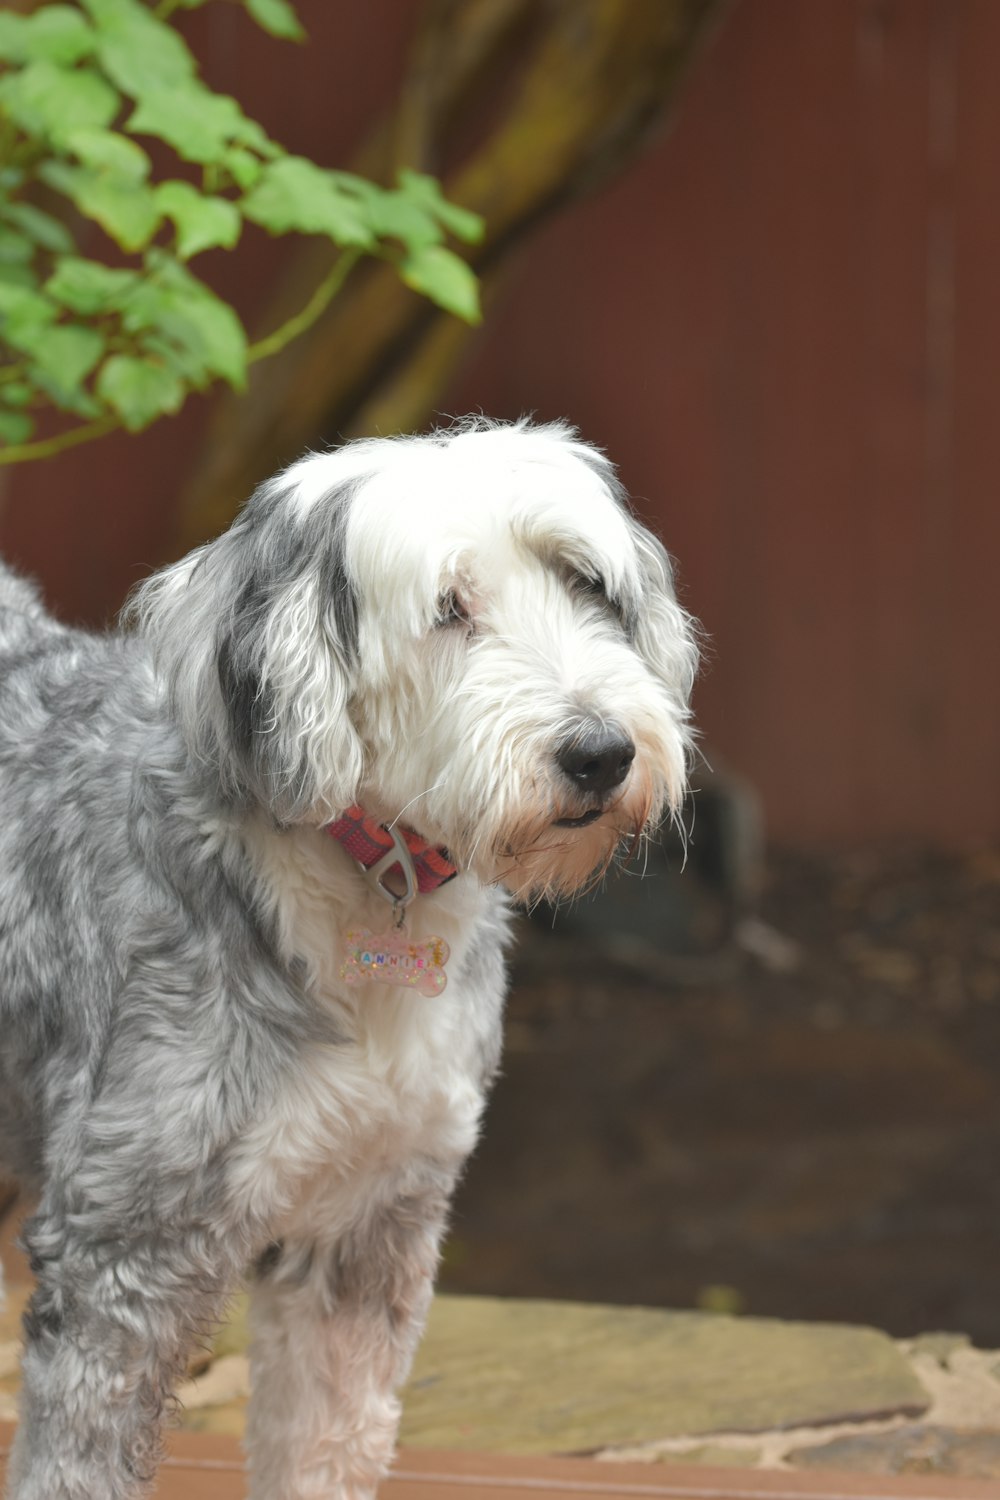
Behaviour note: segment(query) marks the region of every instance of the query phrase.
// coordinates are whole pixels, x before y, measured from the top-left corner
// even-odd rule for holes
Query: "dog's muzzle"
[[[584,827],[600,818],[610,794],[626,780],[636,753],[634,743],[619,726],[593,720],[582,733],[576,732],[559,747],[555,757],[560,770],[578,795],[590,804],[581,815],[554,820],[558,827]]]

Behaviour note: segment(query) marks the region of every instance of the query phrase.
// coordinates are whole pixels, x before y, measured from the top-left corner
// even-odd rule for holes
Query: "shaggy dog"
[[[500,1046],[508,902],[577,892],[682,797],[689,737],[687,704],[695,657],[690,621],[674,600],[667,554],[629,513],[608,461],[567,427],[471,422],[426,437],[360,442],[300,461],[256,492],[228,533],[153,577],[135,593],[125,633],[97,637],[54,623],[26,582],[0,569],[0,1163],[40,1199],[24,1235],[38,1283],[25,1319],[22,1416],[8,1477],[9,1500],[124,1500],[147,1492],[159,1454],[161,1421],[192,1344],[221,1315],[228,1292],[249,1269],[252,1285],[251,1493],[258,1500],[367,1500],[391,1458],[402,1382],[427,1312],[449,1197],[474,1143]]]

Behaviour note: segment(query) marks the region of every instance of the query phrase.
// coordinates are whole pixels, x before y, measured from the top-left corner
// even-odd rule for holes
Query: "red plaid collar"
[[[337,840],[360,865],[368,870],[394,847],[392,837],[385,826],[366,814],[360,806],[348,808],[336,821],[325,826],[325,831]],[[429,843],[411,830],[401,827],[400,832],[412,858],[419,892],[425,894],[433,891],[457,875],[457,869],[449,860],[445,851]]]

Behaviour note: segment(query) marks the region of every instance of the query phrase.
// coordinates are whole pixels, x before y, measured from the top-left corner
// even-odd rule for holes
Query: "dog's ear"
[[[576,440],[572,429],[563,435],[571,440],[574,454],[596,474],[624,517],[634,549],[636,568],[621,596],[615,601],[628,636],[652,673],[668,692],[682,727],[689,721],[689,703],[698,664],[697,622],[677,603],[671,559],[659,539],[636,518],[628,494],[604,452]]]
[[[635,648],[651,671],[667,691],[674,705],[680,726],[686,726],[690,716],[689,704],[698,662],[697,626],[691,616],[678,604],[675,593],[671,560],[659,540],[641,524],[631,520],[641,582],[641,592],[634,618],[630,623]]]
[[[194,757],[216,771],[226,794],[261,801],[281,821],[330,816],[353,803],[364,762],[363,747],[349,715],[358,651],[357,598],[345,556],[345,525],[350,493],[332,491],[303,510],[295,505],[295,490],[279,478],[258,489],[230,531],[139,586],[127,607],[127,616],[152,643],[184,738]]]

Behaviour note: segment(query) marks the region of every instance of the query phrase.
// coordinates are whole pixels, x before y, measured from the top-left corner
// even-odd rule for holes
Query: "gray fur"
[[[229,1155],[313,1045],[337,1041],[295,969],[280,958],[272,922],[249,878],[238,815],[271,787],[282,814],[304,794],[295,774],[268,763],[266,712],[239,673],[251,672],[269,596],[302,565],[315,536],[291,545],[268,516],[253,530],[267,495],[197,563],[206,580],[206,600],[188,589],[190,653],[213,682],[213,740],[184,743],[168,687],[145,639],[68,630],[46,617],[30,584],[0,569],[0,776],[5,814],[0,823],[0,1164],[41,1200],[24,1237],[39,1284],[25,1319],[23,1415],[8,1488],[10,1500],[124,1500],[145,1491],[156,1469],[161,1421],[192,1342],[210,1327],[250,1257],[268,1254],[269,1226],[225,1193]],[[380,1243],[400,1234],[391,1205],[356,1251],[351,1285],[376,1287],[388,1274]],[[353,605],[336,547],[325,562],[340,646],[349,655]],[[498,996],[502,983],[500,924],[491,922],[475,959]],[[433,1220],[439,1225],[452,1176],[434,1195]],[[336,1250],[338,1284],[352,1265],[350,1246]],[[201,603],[213,625],[208,649],[199,637]],[[492,1073],[497,1046],[495,1026],[482,1071]],[[414,1215],[408,1199],[399,1212],[404,1226]]]
[[[193,1337],[215,1318],[260,1228],[251,1222],[220,1223],[218,1191],[228,1150],[321,1027],[296,977],[278,958],[267,918],[257,907],[236,836],[205,839],[220,793],[181,742],[142,641],[87,636],[44,620],[30,587],[4,571],[0,623],[0,777],[5,815],[0,822],[0,1162],[42,1199],[24,1237],[40,1284],[25,1321],[24,1417],[9,1490],[18,1500],[126,1497],[153,1474],[161,1413]],[[86,1366],[90,1396],[82,1402],[76,1361]]]
[[[258,801],[288,821],[300,816],[322,793],[311,775],[301,737],[287,730],[275,705],[275,685],[267,674],[267,631],[283,593],[304,581],[314,583],[327,608],[319,622],[324,648],[344,669],[356,659],[358,603],[344,559],[344,527],[352,487],[328,494],[305,518],[289,520],[289,495],[278,478],[259,487],[228,532],[136,590],[125,619],[150,638],[170,693],[171,711],[194,758],[209,767],[222,793],[244,807]]]
[[[499,1058],[508,905],[491,884],[511,873],[507,831],[477,828],[514,769],[532,810],[518,859],[542,853],[541,881],[576,887],[634,825],[609,821],[551,846],[550,827],[584,811],[553,757],[568,713],[627,718],[639,694],[649,792],[634,793],[641,822],[683,783],[694,643],[661,547],[621,511],[610,465],[566,428],[471,424],[431,438],[365,443],[307,460],[257,492],[229,532],[146,583],[127,614],[131,632],[94,636],[50,620],[32,586],[0,566],[0,1167],[39,1201],[23,1236],[39,1283],[26,1317],[22,1418],[8,1477],[8,1500],[136,1500],[153,1482],[163,1420],[192,1342],[210,1328],[246,1267],[254,1269],[254,1388],[249,1435],[253,1500],[368,1500],[390,1459],[403,1380],[425,1317],[447,1206]],[[438,933],[453,951],[442,1005],[398,992],[366,1007],[329,966],[354,926],[389,918],[322,826],[367,794],[384,798],[456,855],[453,836],[468,840],[469,858],[457,878],[417,907],[415,934]],[[462,512],[454,540],[438,523],[438,474],[474,506],[500,473],[514,488],[519,565],[540,599],[565,582],[558,649],[585,677],[564,703],[557,666],[529,640],[513,651],[506,626],[483,634],[434,627],[442,593],[465,581],[470,543]],[[595,535],[584,535],[566,485],[580,462]],[[360,519],[372,471],[396,486]],[[485,595],[490,594],[492,540],[478,542]],[[564,498],[555,519],[546,501],[546,475]],[[490,715],[504,748],[492,754],[482,724]],[[604,596],[578,599],[578,583],[599,579]],[[590,701],[595,654],[606,701]],[[411,788],[415,753],[436,750]],[[425,462],[448,449],[450,468]],[[608,490],[595,498],[592,469]]]

